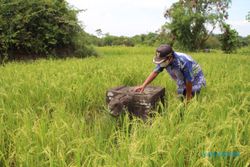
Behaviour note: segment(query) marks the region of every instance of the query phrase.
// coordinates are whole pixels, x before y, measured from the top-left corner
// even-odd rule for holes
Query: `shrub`
[[[70,8],[65,0],[0,0],[0,43],[1,59],[4,59],[8,54],[10,59],[21,59],[29,57],[28,55],[35,55],[34,58],[41,57],[46,57],[51,54],[59,53],[63,50],[67,50],[67,54],[81,50],[81,57],[91,52],[88,50],[84,50],[78,48],[79,45],[87,49],[87,41],[83,40],[80,44],[73,40],[77,37],[80,36],[84,38],[84,32],[78,23],[76,15],[80,11]]]
[[[231,53],[236,51],[237,49],[238,44],[239,42],[238,38],[238,34],[236,30],[232,29],[231,29],[230,25],[226,24],[223,24],[223,34],[221,36],[222,50],[226,53]]]

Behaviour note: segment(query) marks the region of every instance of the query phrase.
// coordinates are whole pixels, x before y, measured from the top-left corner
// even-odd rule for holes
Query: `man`
[[[153,61],[156,65],[156,68],[154,70],[147,78],[142,85],[135,88],[135,91],[139,92],[143,92],[145,87],[152,81],[156,78],[159,73],[166,69],[167,71],[170,75],[172,79],[176,81],[178,87],[177,92],[179,95],[183,95],[187,100],[188,101],[197,93],[199,93],[202,87],[206,85],[206,83],[202,70],[199,65],[199,64],[194,61],[191,57],[183,53],[175,52],[173,50],[171,46],[167,45],[162,45],[156,49],[156,54],[154,58],[153,57]]]

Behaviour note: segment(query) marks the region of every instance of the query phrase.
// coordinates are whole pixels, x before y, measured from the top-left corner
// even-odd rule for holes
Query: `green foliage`
[[[115,36],[107,34],[106,34],[101,37],[103,35],[98,35],[99,37],[97,37],[93,35],[88,35],[88,40],[91,44],[92,43],[97,46],[133,46],[137,45],[137,46],[141,45],[150,46],[157,46],[163,43],[171,43],[169,33],[163,32],[156,33],[150,32],[148,34],[144,34],[136,35],[132,37],[119,36]],[[98,33],[100,34],[99,30]]]
[[[149,32],[148,34],[144,34],[138,35],[133,36],[132,39],[135,43],[135,44],[140,45],[154,46],[157,43],[158,39],[158,34],[156,33]]]
[[[105,35],[98,35],[99,37],[92,35],[87,34],[87,41],[88,41],[96,46],[152,46],[156,47],[160,45],[161,44],[169,44],[173,46],[173,44],[175,49],[184,50],[182,46],[177,42],[174,43],[175,38],[168,30],[165,25],[156,33],[150,32],[147,34],[136,35],[132,37],[116,36],[111,35],[107,34],[104,36]],[[220,49],[222,44],[221,43],[221,35],[215,34],[211,34],[204,43],[202,48],[200,49]],[[241,37],[239,36],[238,38],[239,42],[237,46],[242,47],[250,45],[250,36],[245,37]]]
[[[220,39],[218,35],[210,35],[207,40],[206,40],[204,44],[204,48],[215,49],[220,49],[221,48],[221,44]]]
[[[78,22],[76,15],[79,12],[70,8],[65,0],[0,0],[0,41],[1,59],[3,55],[9,54],[9,58],[14,59],[18,58],[21,54],[21,58],[24,58],[28,55],[45,56],[51,54],[66,52],[74,53],[76,51],[80,54],[77,56],[87,56],[90,51],[88,49],[79,51],[78,45],[85,46],[88,42],[84,39],[85,35]],[[81,44],[78,43],[73,39],[79,36],[84,40]],[[59,58],[63,54],[58,54]]]
[[[244,47],[250,45],[250,35],[249,35],[245,37],[243,37],[239,36],[239,45],[240,47]]]
[[[172,35],[167,26],[168,25],[163,25],[163,27],[162,25],[159,31],[158,29],[158,36],[157,41],[158,45],[166,43],[164,44],[168,44],[172,46],[174,45],[175,37],[173,34]]]
[[[198,0],[200,1],[194,0],[181,0],[173,4],[170,9],[166,10],[165,17],[169,20],[166,24],[166,28],[170,30],[170,32],[174,37],[176,41],[177,45],[181,46],[184,49],[190,50],[192,51],[203,47],[205,42],[214,29],[217,23],[222,23],[224,19],[228,17],[227,9],[231,1],[229,0]],[[209,24],[213,28],[209,31],[207,28]]]
[[[54,167],[71,166],[119,166],[123,167],[156,166],[192,166],[196,167],[205,166],[248,166],[250,154],[250,119],[249,108],[250,104],[249,83],[249,56],[238,54],[229,55],[220,53],[194,53],[190,54],[200,63],[207,80],[207,88],[203,89],[199,97],[191,101],[186,108],[176,97],[175,83],[164,73],[160,74],[152,84],[165,87],[168,105],[160,107],[162,114],[155,117],[146,123],[136,119],[130,121],[127,116],[115,119],[108,114],[105,101],[105,92],[110,88],[120,85],[135,84],[141,84],[154,67],[152,60],[155,48],[149,47],[102,47],[97,50],[102,53],[102,57],[91,57],[86,59],[52,60],[39,60],[32,63],[9,63],[4,67],[0,67],[0,83],[0,166]],[[239,152],[241,156],[233,157],[204,157],[203,152]],[[179,113],[184,113],[182,120]]]
[[[140,45],[153,46],[157,46],[161,44],[166,43],[170,44],[172,42],[168,39],[170,39],[170,37],[168,33],[164,31],[160,31],[155,33],[151,32],[150,32],[147,34],[136,35],[132,37],[132,39],[136,45]]]
[[[223,34],[221,36],[222,50],[226,53],[231,53],[236,51],[238,46],[239,46],[239,42],[238,35],[237,31],[233,29],[231,29],[230,25],[226,24],[224,24],[222,28],[223,28]]]
[[[250,23],[250,12],[249,10],[247,17],[246,15],[246,21],[247,19]]]
[[[97,46],[126,46],[131,47],[135,45],[132,39],[128,37],[122,36],[115,36],[107,34],[103,37],[99,37],[99,38],[93,35],[89,35],[89,41],[93,44]]]
[[[248,47],[243,47],[238,50],[237,53],[241,55],[249,56],[250,54],[250,46],[249,48],[250,45],[246,46]]]

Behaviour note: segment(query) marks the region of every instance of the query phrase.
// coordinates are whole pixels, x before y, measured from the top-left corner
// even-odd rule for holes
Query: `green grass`
[[[152,60],[155,48],[143,47],[128,48],[124,47],[106,47],[98,49],[102,56],[83,59],[51,60],[41,60],[30,62],[9,63],[0,69],[0,166],[98,166],[189,166],[248,166],[250,162],[250,84],[249,49],[245,49],[237,54],[227,55],[220,52],[208,53],[190,53],[199,63],[204,71],[207,82],[207,88],[203,89],[198,99],[193,99],[187,108],[176,98],[176,86],[165,71],[151,84],[166,87],[167,93],[168,106],[158,108],[164,112],[158,115],[147,123],[143,123],[140,119],[129,120],[127,115],[116,120],[108,114],[105,102],[105,94],[107,89],[121,85],[137,85],[141,84],[154,67]],[[231,157],[206,157],[202,156],[204,152],[239,152],[241,156]],[[180,113],[184,113],[184,117],[180,117]]]

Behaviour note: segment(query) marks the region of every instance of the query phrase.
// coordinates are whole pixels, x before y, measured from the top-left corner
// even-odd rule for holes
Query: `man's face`
[[[171,56],[167,57],[165,61],[161,63],[160,64],[161,67],[166,67],[172,62],[173,58],[174,57]]]

